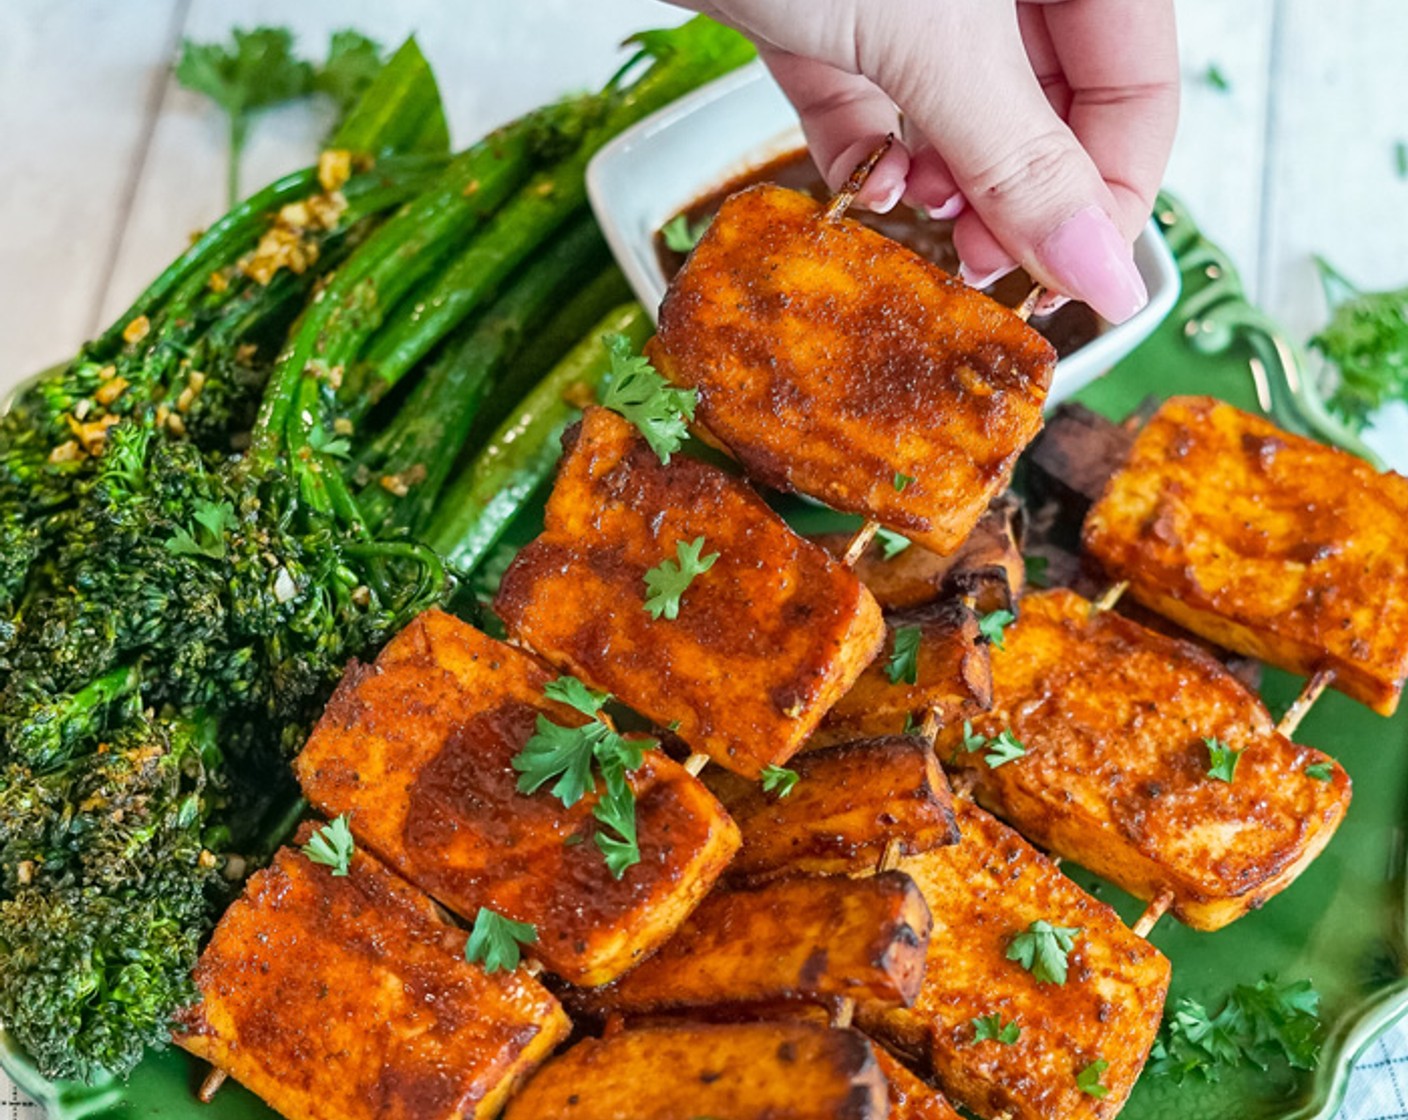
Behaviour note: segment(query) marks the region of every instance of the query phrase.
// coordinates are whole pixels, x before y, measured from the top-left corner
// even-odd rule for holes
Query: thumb
[[[1147,292],[1133,260],[1132,248],[1113,220],[1118,205],[1095,164],[1047,100],[1026,56],[1012,4],[953,5],[953,22],[941,32],[969,45],[964,51],[948,52],[949,66],[935,67],[914,47],[886,51],[887,63],[875,77],[891,93],[915,128],[934,145],[970,206],[959,225],[981,226],[1037,280],[1057,292],[1083,301],[1112,323],[1127,319],[1147,302]]]

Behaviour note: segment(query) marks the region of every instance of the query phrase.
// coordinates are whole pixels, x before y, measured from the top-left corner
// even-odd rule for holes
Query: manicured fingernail
[[[1069,297],[1053,292],[1046,292],[1037,300],[1032,313],[1033,317],[1041,317],[1053,314],[1070,302]]]
[[[898,203],[904,192],[904,183],[901,181],[894,184],[887,193],[880,198],[867,204],[868,209],[876,213],[885,214],[892,210]]]
[[[934,220],[951,220],[957,217],[964,209],[967,201],[961,193],[956,193],[936,207],[929,207],[926,211],[929,217]]]
[[[1112,323],[1124,322],[1148,302],[1147,290],[1134,262],[1132,250],[1107,214],[1099,206],[1091,205],[1079,211],[1063,222],[1037,246],[1036,256],[1061,292],[1088,304],[1099,314]]]
[[[1014,271],[1018,267],[1016,263],[1012,263],[985,274],[979,275],[974,273],[966,263],[960,263],[959,270],[959,278],[968,286],[979,289],[986,289]]]

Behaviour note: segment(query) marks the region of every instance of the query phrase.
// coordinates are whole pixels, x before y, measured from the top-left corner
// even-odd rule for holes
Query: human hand
[[[1123,321],[1145,304],[1148,295],[1133,261],[1131,244],[1148,218],[1172,144],[1178,110],[1178,64],[1172,0],[678,0],[747,34],[799,113],[814,159],[833,189],[839,188],[855,165],[891,132],[901,137],[872,173],[856,202],[884,212],[903,199],[939,218],[955,218],[954,237],[965,281],[983,288],[1019,264],[1050,290],[1084,301],[1111,322]]]

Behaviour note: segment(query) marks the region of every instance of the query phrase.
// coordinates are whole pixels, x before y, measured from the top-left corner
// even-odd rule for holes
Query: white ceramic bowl
[[[653,317],[668,286],[654,248],[654,234],[666,221],[702,196],[751,169],[804,144],[795,112],[760,63],[754,63],[690,94],[637,124],[602,149],[588,166],[587,183],[591,205],[609,243],[634,292]],[[1180,281],[1175,261],[1152,221],[1135,245],[1135,258],[1149,291],[1149,304],[1124,324],[1106,327],[1097,337],[1059,362],[1048,401],[1052,405],[1096,378],[1143,340],[1176,304]]]

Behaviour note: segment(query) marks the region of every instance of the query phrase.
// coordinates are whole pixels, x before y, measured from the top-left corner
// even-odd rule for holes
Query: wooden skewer
[[[889,134],[880,145],[865,158],[854,170],[840,191],[832,197],[823,215],[825,220],[834,221],[840,218],[849,207],[864,186],[870,174],[893,145],[895,135]]]
[[[898,867],[901,855],[901,841],[897,838],[891,838],[886,844],[877,865],[877,872],[891,871]]]
[[[221,1069],[213,1067],[202,1081],[197,1093],[198,1099],[203,1103],[207,1104],[211,1102],[227,1078],[226,1072]]]
[[[1160,919],[1168,909],[1173,900],[1173,893],[1165,888],[1159,892],[1148,904],[1132,928],[1133,932],[1141,938],[1146,938]]]
[[[1105,612],[1114,608],[1129,586],[1129,580],[1123,580],[1114,584],[1104,591],[1092,605],[1093,612]]]
[[[543,965],[538,959],[526,959],[523,964],[523,970],[529,977],[537,977],[543,970]]]
[[[843,565],[847,567],[853,567],[875,536],[881,527],[879,523],[873,520],[865,522],[852,538],[842,558]]]
[[[1047,290],[1039,284],[1033,287],[1018,307],[1014,309],[1015,313],[1022,321],[1027,322],[1034,312],[1038,303]]]
[[[1335,679],[1335,669],[1319,669],[1308,679],[1301,692],[1279,721],[1275,730],[1283,736],[1290,738],[1323,692]]]
[[[845,1029],[850,1027],[853,1019],[856,1004],[853,997],[842,997],[837,1004],[831,1022],[832,1027],[838,1029]]]
[[[684,764],[684,769],[692,776],[697,776],[709,762],[709,756],[700,752],[693,752],[687,758]]]

